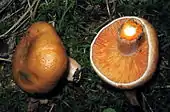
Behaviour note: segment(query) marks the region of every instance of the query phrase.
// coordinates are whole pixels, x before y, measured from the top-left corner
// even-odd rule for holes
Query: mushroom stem
[[[140,39],[143,33],[143,29],[141,23],[138,21],[133,19],[129,19],[131,20],[126,21],[122,26],[120,29],[119,35],[117,40],[118,44],[117,43],[119,51],[123,54],[126,55],[130,55],[134,53],[135,53],[135,52],[137,49],[138,48]]]
[[[81,71],[80,73],[81,67],[81,65],[74,59],[70,57],[69,58],[69,63],[68,72],[67,79],[68,81],[78,83],[81,77]]]
[[[136,49],[137,51],[138,45],[138,39],[132,40],[129,41],[129,40],[118,38],[118,45],[117,43],[119,51],[124,55],[133,55],[131,54],[135,53]]]

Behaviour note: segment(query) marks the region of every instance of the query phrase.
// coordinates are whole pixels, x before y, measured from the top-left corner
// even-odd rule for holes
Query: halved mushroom
[[[131,16],[125,16],[127,17],[122,17],[114,20],[110,23],[101,29],[94,39],[91,45],[90,52],[90,59],[92,66],[98,75],[106,82],[113,86],[120,88],[126,89],[130,89],[134,88],[143,84],[151,78],[156,68],[158,59],[158,42],[156,32],[152,25],[146,20],[142,18]]]
[[[67,56],[64,46],[60,38],[56,32],[53,26],[45,22],[36,22],[31,25],[28,29],[26,33],[17,46],[14,55],[13,54],[12,67],[14,79],[19,87],[23,89],[25,91],[29,93],[46,93],[53,89],[61,78],[63,76],[64,76],[65,71],[69,69],[68,77],[73,77],[74,73],[77,68],[80,69],[80,65],[79,64],[75,64],[76,61]],[[69,64],[69,68],[68,67],[68,62]]]

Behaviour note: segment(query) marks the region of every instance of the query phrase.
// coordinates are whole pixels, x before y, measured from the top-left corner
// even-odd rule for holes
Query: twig
[[[1,1],[2,3],[1,3],[2,6],[0,11],[0,13],[3,12],[10,5],[13,0],[10,0],[10,1],[6,0]],[[5,7],[3,7],[4,5]],[[7,2],[9,2],[7,3]],[[5,2],[5,3],[4,3]],[[3,8],[2,7],[3,7]]]
[[[168,43],[164,45],[160,48],[163,50],[168,47],[170,46],[170,43]]]
[[[4,33],[5,34],[0,35],[0,39],[1,38],[5,36],[18,25],[25,17],[29,12],[31,9],[35,4],[38,0],[36,0],[32,3],[31,7],[28,8],[28,9],[20,18],[9,30]]]
[[[112,9],[113,7],[112,11],[112,15],[114,13],[116,9],[116,5],[117,1],[115,0],[113,0],[113,4]]]
[[[32,7],[31,6],[30,4],[30,0],[27,0],[28,6],[28,7]],[[31,8],[30,13],[31,16],[32,14],[33,11],[32,10],[32,8]],[[32,16],[31,17],[32,19]]]
[[[170,89],[170,85],[165,85],[167,86],[157,86],[153,88],[155,89]]]
[[[32,14],[32,18],[34,18],[38,7],[39,6],[40,0],[38,0],[34,9]]]
[[[45,2],[48,6],[49,4],[47,0],[45,0],[45,1]]]
[[[153,112],[154,112],[150,105],[149,104],[144,94],[143,93],[142,91],[141,94],[144,100],[148,106],[150,111]]]
[[[51,23],[54,28],[55,26],[55,21],[49,21],[50,25]]]
[[[8,15],[4,18],[0,20],[0,22],[4,21],[9,18],[11,17],[23,9],[23,7],[19,9],[13,13],[9,15]]]
[[[12,62],[10,59],[0,58],[0,61]]]
[[[108,0],[105,0],[108,13],[110,19],[111,19],[110,8],[109,9],[109,4]]]
[[[170,67],[165,67],[167,66],[160,65],[160,68],[166,69],[170,70]]]
[[[29,15],[25,20],[24,18],[24,21],[19,24],[13,31],[14,32],[24,24],[30,17]]]
[[[49,112],[52,112],[53,109],[55,105],[56,104],[52,104],[50,109]]]

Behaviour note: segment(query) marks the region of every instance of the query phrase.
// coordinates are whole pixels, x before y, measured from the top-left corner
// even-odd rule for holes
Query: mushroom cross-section
[[[122,17],[114,20],[100,30],[94,39],[91,45],[90,52],[90,58],[91,64],[94,69],[99,76],[106,82],[116,87],[130,89],[139,86],[143,84],[151,78],[156,68],[158,59],[158,42],[156,32],[152,25],[146,20],[142,18],[131,16],[125,16],[127,17]]]

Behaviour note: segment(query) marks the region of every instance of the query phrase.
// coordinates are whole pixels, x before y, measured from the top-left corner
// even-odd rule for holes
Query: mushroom
[[[41,21],[39,22],[33,23],[28,29],[23,37],[17,46],[14,53],[12,61],[12,68],[14,80],[21,89],[29,93],[46,93],[53,89],[57,84],[57,83],[61,78],[61,77],[65,76],[66,71],[68,71],[67,77],[73,77],[76,70],[80,70],[81,66],[72,58],[68,56],[67,57],[66,51],[62,42],[60,38],[52,25],[46,22]],[[70,79],[69,81],[74,81]]]
[[[91,45],[90,52],[90,58],[91,64],[94,69],[101,79],[102,79],[109,84],[115,87],[123,89],[132,89],[136,87],[140,86],[147,82],[153,75],[153,73],[156,69],[157,64],[158,60],[158,44],[157,35],[155,30],[151,24],[146,20],[142,18],[138,17],[130,16],[125,16],[114,20],[100,30],[94,39]]]

